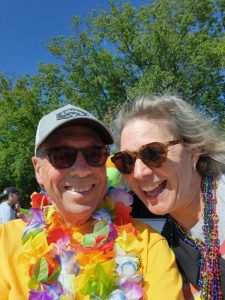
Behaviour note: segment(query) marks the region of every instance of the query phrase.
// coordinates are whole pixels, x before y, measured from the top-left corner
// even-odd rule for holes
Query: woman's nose
[[[143,177],[152,175],[153,174],[153,170],[145,164],[144,163],[141,159],[137,158],[135,162],[135,164],[133,174],[134,178],[138,179],[142,179]]]

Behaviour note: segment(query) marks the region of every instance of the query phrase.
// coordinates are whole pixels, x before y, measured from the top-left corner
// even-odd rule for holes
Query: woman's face
[[[193,155],[191,151],[186,149],[182,144],[177,144],[169,147],[166,161],[158,168],[149,167],[143,163],[141,159],[136,160],[134,169],[132,173],[124,175],[131,188],[143,202],[152,213],[163,215],[168,213],[176,215],[179,211],[184,209],[193,203],[195,197],[199,194],[199,177],[196,171],[193,170],[193,166],[196,165],[197,159],[196,155]],[[173,133],[173,132],[168,121],[164,120],[157,120],[135,119],[126,125],[123,130],[121,136],[121,151],[138,152],[143,145],[153,142],[160,142],[164,143],[178,139],[180,138]]]

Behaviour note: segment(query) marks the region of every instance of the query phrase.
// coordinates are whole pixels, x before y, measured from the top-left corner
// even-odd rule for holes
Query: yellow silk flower
[[[96,263],[92,265],[86,265],[84,269],[82,270],[81,274],[76,277],[75,280],[75,288],[76,292],[78,292],[87,286],[87,284],[95,273],[95,270],[97,265]],[[101,264],[101,266],[108,275],[111,276],[112,273],[115,269],[116,265],[114,260],[110,260]]]
[[[139,249],[139,246],[140,244],[136,236],[132,233],[128,233],[124,230],[118,237],[116,240],[116,244],[117,244],[126,252],[130,252],[135,251],[136,253]]]
[[[44,255],[50,251],[53,247],[53,245],[48,245],[46,237],[46,231],[42,231],[39,233],[33,238],[28,239],[22,247],[18,256],[18,263],[20,264],[24,264],[24,261],[28,261],[28,268],[36,262],[39,257]]]

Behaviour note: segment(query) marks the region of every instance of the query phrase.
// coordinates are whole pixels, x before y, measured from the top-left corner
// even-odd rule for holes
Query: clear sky
[[[31,75],[37,73],[39,62],[47,63],[56,62],[56,59],[48,53],[47,45],[51,37],[59,35],[68,36],[72,34],[70,27],[70,22],[71,16],[77,15],[84,17],[91,9],[99,7],[102,8],[107,8],[108,4],[106,0],[0,0],[0,73],[5,75],[14,76],[18,76],[27,73]],[[137,6],[147,4],[150,0],[130,0],[130,4]]]

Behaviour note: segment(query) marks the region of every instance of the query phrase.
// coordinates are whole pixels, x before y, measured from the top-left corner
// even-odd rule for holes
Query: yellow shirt
[[[135,227],[140,233],[142,238],[141,245],[143,249],[141,256],[143,266],[144,286],[144,300],[183,300],[182,287],[182,280],[177,268],[174,255],[170,249],[165,239],[157,232],[147,225],[141,222],[135,221]],[[0,300],[26,300],[29,298],[28,287],[27,288],[29,277],[24,275],[24,269],[23,265],[17,263],[17,261],[19,250],[22,244],[22,236],[25,224],[22,220],[19,219],[0,225]],[[89,299],[89,297],[83,297],[81,300]]]

